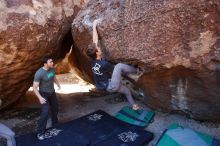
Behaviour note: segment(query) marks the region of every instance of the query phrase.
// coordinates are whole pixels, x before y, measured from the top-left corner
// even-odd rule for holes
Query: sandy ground
[[[58,80],[61,82],[62,90],[58,91],[57,95],[59,102],[59,122],[66,122],[75,119],[99,109],[103,110],[109,114],[114,115],[119,109],[128,104],[129,103],[117,94],[106,95],[102,95],[95,93],[88,93],[89,89],[93,88],[93,86],[82,81],[76,78],[76,77],[69,73],[64,75],[58,75]],[[0,121],[8,126],[14,130],[17,136],[31,132],[36,129],[36,122],[38,118],[39,110],[39,103],[32,90],[30,89],[22,99],[16,104],[11,108],[1,113]],[[179,124],[183,126],[188,127],[201,132],[209,134],[215,137],[220,139],[220,124],[213,123],[207,122],[201,122],[193,120],[181,115],[177,115],[173,114],[163,113],[155,111],[156,113],[154,120],[145,130],[147,130],[154,133],[154,139],[146,146],[154,146],[158,139],[162,133],[170,124],[175,123]],[[149,109],[139,101],[137,101],[142,108]],[[0,141],[0,145],[5,145],[5,141],[1,139]],[[50,121],[48,121],[48,125],[50,125]]]

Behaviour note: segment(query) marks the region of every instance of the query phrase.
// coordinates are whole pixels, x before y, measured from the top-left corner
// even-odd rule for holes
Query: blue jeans
[[[45,104],[41,104],[41,111],[40,118],[38,122],[37,132],[40,133],[44,133],[46,129],[47,122],[49,114],[49,108],[51,111],[51,116],[52,122],[52,126],[55,126],[58,122],[58,117],[57,119],[58,111],[58,103],[55,92],[50,92],[52,93],[46,92],[40,92],[41,96],[46,99],[46,103]]]

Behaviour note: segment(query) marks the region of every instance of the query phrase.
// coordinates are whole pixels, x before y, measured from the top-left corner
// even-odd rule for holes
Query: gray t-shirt
[[[51,68],[48,70],[43,69],[43,67],[40,68],[40,70],[39,68],[35,74],[34,78],[34,82],[39,82],[39,91],[42,92],[55,92],[54,85],[54,80],[55,72],[53,68]]]

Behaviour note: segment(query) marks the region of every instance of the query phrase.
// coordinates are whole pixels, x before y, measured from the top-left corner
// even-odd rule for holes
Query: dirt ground
[[[60,122],[66,122],[75,119],[92,112],[100,109],[112,115],[114,115],[119,109],[128,104],[124,97],[123,97],[118,94],[102,94],[91,92],[93,93],[88,92],[93,86],[78,79],[70,73],[63,75],[58,75],[58,79],[60,82],[62,87],[61,91],[57,91],[57,95],[59,103],[59,113],[58,117]],[[36,130],[36,121],[37,121],[40,109],[39,107],[39,103],[31,88],[24,97],[9,109],[1,112],[0,122],[3,123],[14,130],[17,136],[32,132]],[[154,139],[146,146],[154,146],[157,141],[162,133],[170,124],[175,123],[179,124],[183,126],[188,127],[201,132],[209,134],[215,137],[220,139],[220,124],[207,122],[201,122],[193,120],[181,115],[163,113],[155,111],[156,113],[153,122],[145,129],[153,133],[154,133]],[[137,101],[140,106],[145,109],[149,109],[139,101]],[[6,145],[5,140],[0,139],[0,145]],[[48,126],[50,126],[50,119],[48,122]]]

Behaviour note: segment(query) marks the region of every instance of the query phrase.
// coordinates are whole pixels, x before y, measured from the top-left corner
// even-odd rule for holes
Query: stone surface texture
[[[131,0],[127,1],[123,0],[91,0],[78,14],[72,25],[72,33],[76,51],[83,53],[92,41],[92,22],[96,19],[102,20],[98,27],[98,32],[102,48],[107,60],[115,63],[122,62],[138,65],[142,69],[145,74],[139,78],[138,84],[143,88],[146,96],[145,103],[155,109],[165,111],[175,111],[185,113],[190,116],[197,119],[217,120],[220,121],[220,84],[218,68],[220,61],[220,0],[148,0],[143,1],[139,0]]]
[[[35,71],[42,65],[41,60],[44,56],[51,56],[55,58],[63,58],[70,47],[62,44],[68,44],[68,39],[72,41],[72,37],[68,38],[65,38],[69,33],[71,37],[70,29],[72,21],[77,13],[84,5],[86,1],[80,0],[1,0],[0,3],[0,74],[0,109],[5,107],[16,101],[25,93],[32,83]]]

